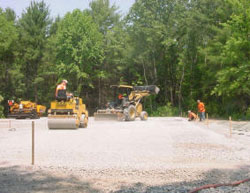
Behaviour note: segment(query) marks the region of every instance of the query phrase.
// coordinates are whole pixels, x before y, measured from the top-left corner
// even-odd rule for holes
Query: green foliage
[[[92,83],[96,85],[94,89],[98,89],[98,95],[93,103],[96,103],[93,108],[96,108],[96,104],[98,104],[98,106],[102,106],[106,102],[107,98],[111,93],[109,93],[109,85],[118,83],[121,77],[121,73],[124,63],[124,59],[126,56],[123,52],[125,51],[126,39],[127,35],[124,31],[123,27],[125,27],[121,21],[121,17],[118,11],[116,6],[111,4],[109,0],[93,0],[90,4],[90,10],[86,11],[92,18],[95,23],[97,24],[99,32],[101,32],[103,45],[102,45],[104,56],[101,64],[96,72],[96,80]]]
[[[167,103],[166,105],[158,107],[157,109],[150,114],[151,116],[160,117],[166,117],[177,116],[179,115],[178,111],[179,112],[177,108],[172,106],[171,103]]]
[[[14,21],[11,20],[10,22],[7,18],[7,14],[0,11],[0,25],[1,29],[0,44],[0,56],[1,58],[4,57],[4,54],[8,54],[6,52],[10,51],[12,48],[14,42],[16,41],[17,37],[17,31],[14,25]]]
[[[56,40],[57,64],[58,62],[57,70],[60,77],[68,79],[72,90],[76,90],[81,93],[83,85],[93,87],[93,80],[96,74],[96,71],[100,68],[100,64],[103,60],[102,39],[102,35],[98,30],[97,25],[93,22],[91,17],[86,12],[82,12],[79,10],[75,10],[71,13],[67,13],[64,18],[60,21],[58,29],[56,36]]]
[[[4,117],[4,113],[3,112],[4,108],[1,104],[0,106],[0,118],[3,118]],[[1,103],[4,99],[0,94],[0,105]]]
[[[231,110],[229,112],[227,107],[223,114],[235,114],[234,118],[235,117],[244,116],[247,110],[249,105],[250,89],[250,67],[249,60],[250,44],[249,37],[250,15],[250,6],[248,2],[244,0],[240,1],[236,0],[231,0],[233,1],[228,1],[232,8],[232,14],[228,20],[221,24],[222,28],[216,35],[214,40],[211,41],[211,45],[209,45],[208,54],[209,64],[212,64],[210,71],[214,73],[210,76],[216,81],[211,92],[212,96],[217,96],[217,98],[221,98],[222,103],[225,107],[229,106]],[[212,70],[213,65],[217,71]]]
[[[246,119],[249,120],[250,120],[250,107],[249,107],[246,112]]]
[[[18,63],[21,64],[21,69],[24,75],[24,81],[26,85],[25,94],[26,92],[26,97],[36,101],[37,103],[39,94],[38,89],[39,85],[37,80],[44,80],[39,73],[43,65],[43,61],[42,60],[44,56],[46,46],[48,37],[48,28],[52,20],[49,17],[49,9],[47,5],[43,1],[39,2],[32,1],[27,9],[23,12],[22,16],[18,22],[18,27],[20,39],[19,40],[19,47],[18,56],[19,60]]]
[[[10,9],[7,9],[4,11],[0,9],[0,34],[1,32],[0,39],[0,91],[2,98],[0,104],[1,105],[0,116],[2,116],[2,107],[6,107],[6,102],[10,97],[12,98],[15,93],[20,85],[19,82],[21,82],[17,78],[21,76],[15,76],[15,73],[21,72],[19,70],[14,63],[15,60],[16,44],[18,37],[17,28],[16,30],[15,21],[15,16],[14,12]],[[4,112],[7,112],[7,108],[5,108]]]
[[[110,29],[111,29],[119,22],[120,16],[117,12],[117,7],[114,5],[110,6],[110,4],[109,0],[92,0],[94,1],[90,2],[90,6],[91,10],[88,10],[88,11],[92,17],[96,24],[97,22],[99,29],[99,30],[104,36],[107,34]]]
[[[249,37],[250,15],[249,0],[203,0],[195,1],[179,0],[136,0],[128,14],[122,18],[116,6],[110,4],[110,0],[92,0],[88,9],[82,11],[77,9],[61,18],[57,17],[53,21],[49,15],[49,8],[43,1],[39,2],[32,1],[30,5],[24,11],[21,18],[16,18],[14,11],[10,9],[0,10],[0,91],[3,98],[1,105],[5,105],[7,100],[19,98],[38,101],[48,106],[53,97],[56,85],[61,80],[66,78],[69,82],[67,88],[72,92],[77,92],[84,99],[88,106],[94,109],[98,105],[103,106],[110,95],[109,86],[113,84],[146,85],[155,84],[161,88],[159,95],[147,97],[144,101],[145,108],[152,116],[174,116],[181,112],[189,110],[197,111],[196,99],[201,99],[206,105],[207,112],[213,117],[226,117],[231,116],[236,119],[249,117],[250,85],[250,69],[249,58],[250,42]]]

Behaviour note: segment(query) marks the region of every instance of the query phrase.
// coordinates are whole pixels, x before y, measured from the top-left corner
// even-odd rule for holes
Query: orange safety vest
[[[119,98],[121,100],[123,97],[122,93],[121,95],[120,93],[118,96],[118,100]]]
[[[8,101],[9,106],[12,106],[13,105],[13,101],[11,100]]]
[[[205,112],[205,107],[204,103],[200,102],[199,104],[198,102],[198,111],[201,112]]]

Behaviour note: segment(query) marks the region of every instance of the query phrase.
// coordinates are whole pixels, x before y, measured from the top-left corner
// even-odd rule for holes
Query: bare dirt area
[[[31,165],[31,120],[13,120],[4,119],[0,120],[0,192],[57,192],[114,192],[118,193],[129,192],[188,192],[197,187],[208,184],[227,183],[250,178],[250,122],[232,122],[232,132],[230,132],[230,125],[228,121],[189,122],[185,118],[171,117],[167,118],[151,118],[147,121],[137,120],[133,122],[99,121],[90,118],[88,128],[75,130],[47,130],[47,118],[35,119],[35,166]],[[250,192],[250,181],[235,187],[223,186],[219,188],[203,190],[199,192]]]

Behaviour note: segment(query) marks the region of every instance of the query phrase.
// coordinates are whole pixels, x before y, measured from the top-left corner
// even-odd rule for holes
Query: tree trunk
[[[36,83],[34,87],[35,93],[35,103],[39,102],[38,101],[37,87]]]
[[[157,70],[156,66],[155,57],[153,57],[154,73],[154,78],[155,76],[154,84],[157,82],[158,78],[157,74]]]
[[[99,94],[98,99],[98,105],[100,108],[101,102],[101,79],[99,76],[98,82],[98,86],[99,88],[98,93],[99,91],[98,96]]]
[[[179,86],[178,101],[179,108],[179,112],[183,111],[182,110],[181,100],[182,98],[182,83],[184,79],[185,71],[184,72],[185,69],[183,64],[182,73],[182,74]]]
[[[170,93],[171,105],[174,106],[174,102],[173,91],[173,87],[171,85],[170,89]]]
[[[146,71],[144,61],[142,61],[144,74],[144,77],[146,85],[148,85],[148,81],[146,75]]]

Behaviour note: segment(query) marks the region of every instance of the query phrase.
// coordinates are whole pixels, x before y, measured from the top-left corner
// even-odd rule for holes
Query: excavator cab
[[[110,108],[123,108],[124,104],[128,101],[128,96],[129,96],[131,92],[133,87],[132,86],[122,85],[111,85],[110,88],[113,89],[113,96],[112,101],[108,102],[106,106]]]

